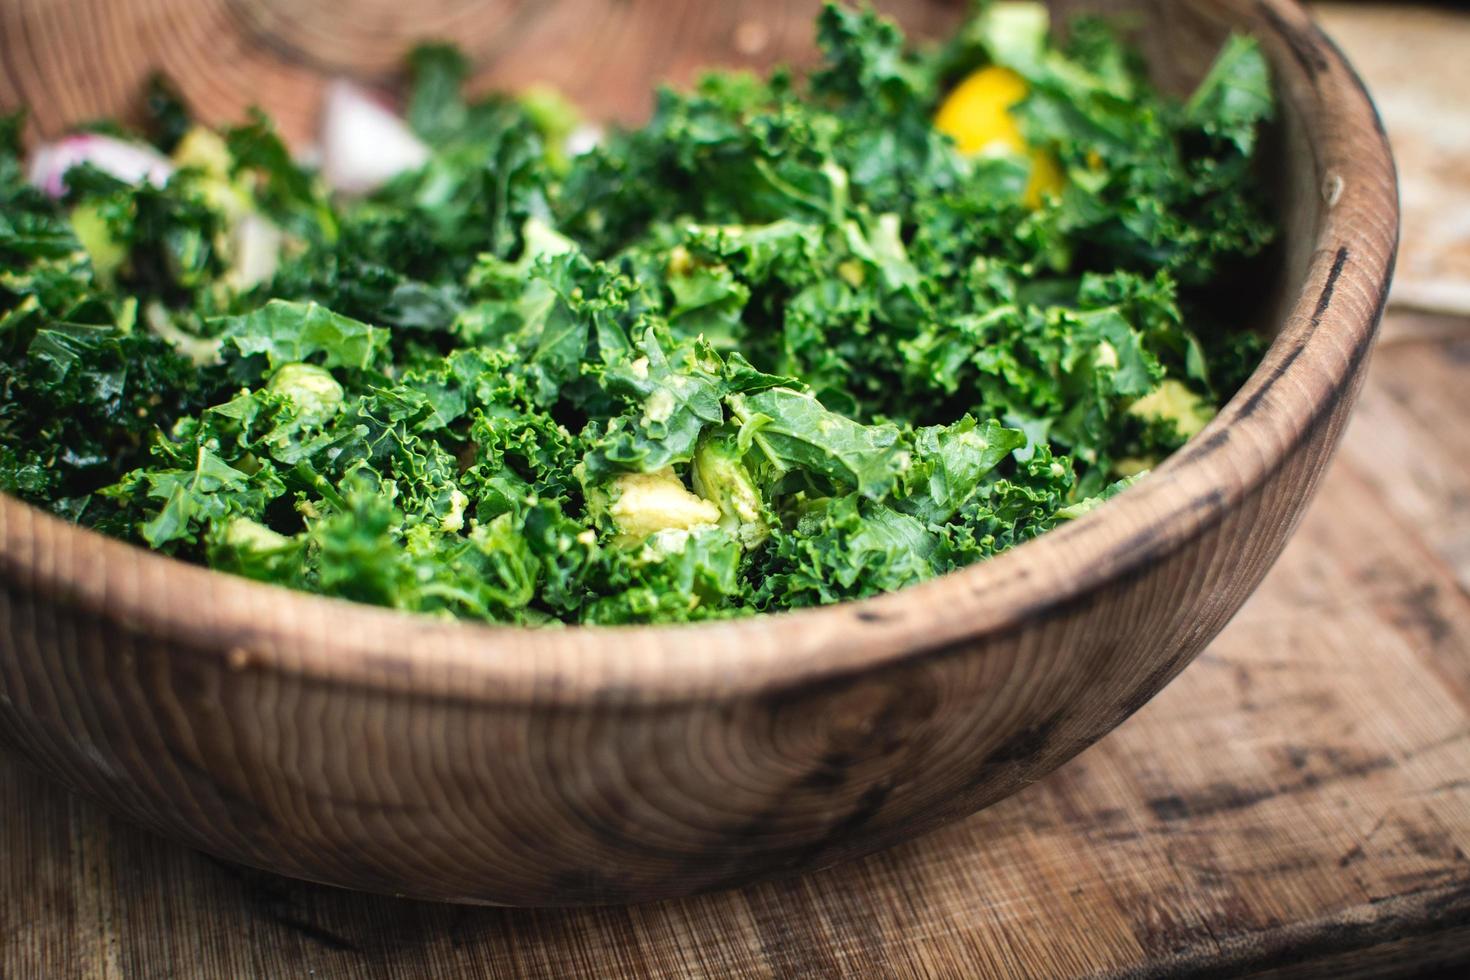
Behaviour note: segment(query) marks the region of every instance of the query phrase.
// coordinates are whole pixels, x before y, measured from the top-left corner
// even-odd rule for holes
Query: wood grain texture
[[[529,905],[646,900],[714,889],[818,868],[914,837],[1021,790],[1111,730],[1170,682],[1234,614],[1276,558],[1310,498],[1345,423],[1373,342],[1396,243],[1396,208],[1391,161],[1375,115],[1347,65],[1290,0],[1107,4],[1144,11],[1159,76],[1177,81],[1200,72],[1226,28],[1255,29],[1275,66],[1283,101],[1280,189],[1287,226],[1279,297],[1267,317],[1278,337],[1254,378],[1201,436],[1140,486],[1072,525],[988,563],[881,600],[802,613],[682,629],[574,629],[550,632],[446,624],[285,592],[185,566],[62,524],[0,497],[0,737],[55,776],[134,821],[227,859],[321,882],[442,899]],[[242,93],[285,111],[311,91],[299,76],[324,67],[298,50],[257,43],[273,18],[314,16],[302,4],[32,2],[0,7],[0,47],[18,93],[53,61],[37,53],[68,34],[131,18],[129,39],[157,37],[161,60],[195,100]],[[599,79],[610,92],[715,56],[722,6],[654,4],[665,29],[649,32],[650,3],[503,5],[510,35],[521,40],[483,58],[485,82],[567,71],[573,93],[589,84],[587,57],[555,47],[595,44],[619,73]],[[109,69],[112,47],[63,79],[37,108],[43,130],[128,81]],[[767,0],[740,8],[764,24],[810,15],[810,4]],[[166,63],[190,38],[209,40],[191,72]],[[368,69],[377,49],[354,42],[339,49]],[[942,15],[933,4],[894,5],[918,20]],[[428,19],[461,16],[452,2],[428,5]],[[392,17],[390,4],[364,4],[364,20]]]
[[[473,909],[363,896],[229,866],[132,828],[10,760],[0,763],[0,976],[94,976],[123,978],[356,977],[508,978],[762,976],[1199,976],[1262,970],[1278,976],[1380,976],[1466,963],[1470,948],[1470,592],[1439,547],[1470,532],[1470,453],[1445,452],[1446,416],[1470,382],[1470,321],[1441,321],[1449,339],[1395,343],[1379,352],[1342,451],[1301,529],[1257,595],[1189,671],[1115,733],[1051,776],[979,815],[873,857],[794,880],[659,905],[574,911]],[[1402,470],[1380,453],[1388,445],[1426,464]],[[1395,332],[1419,318],[1389,318]]]

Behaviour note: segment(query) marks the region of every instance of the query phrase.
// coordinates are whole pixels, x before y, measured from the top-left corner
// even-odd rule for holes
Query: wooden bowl
[[[1133,9],[1158,77],[1176,86],[1198,78],[1227,29],[1254,31],[1269,54],[1283,104],[1277,169],[1286,230],[1278,284],[1261,298],[1276,339],[1261,367],[1211,426],[1148,479],[1088,517],[991,561],[886,598],[804,612],[686,628],[526,630],[435,621],[276,589],[173,561],[71,526],[11,499],[0,498],[0,736],[42,768],[135,822],[232,861],[353,888],[467,902],[552,905],[661,899],[819,867],[905,839],[999,800],[1049,772],[1140,708],[1214,637],[1266,574],[1308,502],[1350,411],[1375,336],[1397,243],[1394,167],[1371,102],[1337,50],[1290,0],[1160,0],[1106,6]],[[637,115],[651,79],[686,76],[697,64],[804,57],[814,1],[774,0],[739,5],[610,0],[472,4],[443,0],[410,6],[394,0],[293,3],[282,0],[34,0],[0,7],[0,103],[30,103],[41,133],[128,105],[150,67],[168,69],[207,119],[231,118],[259,101],[297,138],[312,132],[321,77],[342,70],[384,81],[412,32],[458,38],[483,66],[483,85],[551,80],[608,115]],[[924,1],[884,5],[921,32],[942,30],[965,5]]]

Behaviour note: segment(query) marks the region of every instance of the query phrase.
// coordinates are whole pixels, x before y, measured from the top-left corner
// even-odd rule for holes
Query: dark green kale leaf
[[[920,582],[937,574],[932,560],[939,546],[939,537],[917,519],[858,494],[818,499],[807,506],[789,532],[775,535],[762,561],[754,602],[763,609],[809,606],[871,596]]]
[[[586,459],[587,474],[596,480],[621,471],[653,472],[692,459],[698,438],[706,426],[718,425],[725,419],[721,399],[725,393],[724,364],[706,343],[674,345],[670,337],[651,324],[638,342],[635,360],[625,356],[604,368],[601,379],[607,391],[630,402],[632,410],[611,420]]]
[[[1254,149],[1261,124],[1272,117],[1274,109],[1268,66],[1258,44],[1249,38],[1237,35],[1230,38],[1209,72],[1183,108],[1187,122],[1215,139],[1226,140],[1233,144],[1243,158],[1248,158]]]
[[[149,78],[143,99],[144,129],[152,143],[165,153],[172,153],[194,125],[192,115],[182,95],[170,80],[164,76],[155,74]]]
[[[1014,452],[1027,446],[1025,432],[1006,428],[994,419],[979,427],[973,418],[967,416],[953,425],[925,427],[914,432],[911,464],[903,478],[908,491],[898,502],[898,508],[928,524],[945,524],[982,490],[982,481]]]
[[[408,59],[412,85],[406,115],[408,124],[424,140],[436,144],[464,139],[470,114],[461,92],[469,70],[468,62],[458,49],[442,44],[425,44],[414,50]]]

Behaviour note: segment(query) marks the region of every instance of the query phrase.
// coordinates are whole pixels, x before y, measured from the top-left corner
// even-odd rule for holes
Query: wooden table
[[[0,980],[34,977],[410,977],[1046,975],[1169,975],[1262,970],[1354,974],[1470,962],[1470,447],[1470,320],[1391,313],[1355,422],[1307,520],[1271,577],[1225,634],[1173,685],[1120,729],[1053,776],[970,820],[861,862],[791,881],[662,906],[568,912],[463,909],[351,894],[223,865],[128,827],[0,756]]]

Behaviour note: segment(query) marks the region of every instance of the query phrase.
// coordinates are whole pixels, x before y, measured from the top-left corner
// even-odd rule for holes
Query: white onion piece
[[[268,219],[256,212],[248,212],[239,219],[232,232],[233,259],[228,275],[230,284],[241,291],[271,279],[277,271],[284,237],[282,231]]]
[[[569,157],[575,158],[588,154],[600,145],[605,135],[604,131],[601,127],[594,124],[581,124],[569,134],[564,144],[564,150]]]
[[[423,166],[430,157],[430,150],[408,127],[406,123],[362,88],[346,80],[335,80],[328,85],[325,98],[321,139],[322,175],[331,188],[351,195],[371,192],[399,174]]]
[[[136,184],[146,181],[156,186],[164,185],[175,170],[167,158],[150,146],[100,134],[84,133],[66,137],[58,142],[39,146],[32,155],[28,178],[31,184],[53,198],[62,197],[66,191],[65,175],[72,167],[86,163],[125,182]]]

